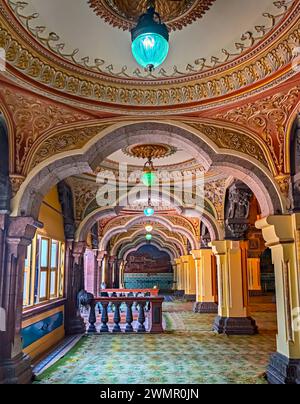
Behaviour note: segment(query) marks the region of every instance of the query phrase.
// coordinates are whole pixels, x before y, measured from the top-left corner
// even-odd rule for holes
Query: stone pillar
[[[278,330],[277,341],[277,353],[272,356],[267,372],[269,382],[273,384],[300,384],[300,266],[299,262],[300,244],[300,214],[298,213],[289,216],[271,216],[261,220],[256,223],[256,227],[262,230],[266,245],[271,249],[273,262],[275,269]]]
[[[3,228],[3,220],[1,226],[2,239],[3,243],[2,254],[3,259],[0,274],[0,282],[1,288],[0,303],[2,319],[2,325],[4,325],[4,329],[0,330],[0,384],[23,384],[31,382],[32,374],[30,360],[22,351],[21,329],[22,325],[24,266],[27,248],[32,242],[37,228],[42,227],[41,223],[37,222],[32,218],[28,217],[5,218],[6,223]],[[5,241],[2,236],[6,236]]]
[[[86,331],[84,322],[80,313],[78,301],[78,293],[82,290],[84,290],[84,254],[86,246],[86,242],[75,242],[72,240],[67,240],[66,245],[66,283],[65,287],[67,300],[66,304],[65,323],[65,330],[67,335],[81,334]]]
[[[211,249],[203,249],[197,250],[190,251],[195,261],[196,269],[196,302],[194,308],[194,312],[199,313],[217,313],[218,311],[217,297],[216,284],[216,269],[214,257]]]
[[[111,288],[115,288],[119,285],[116,284],[117,278],[117,267],[116,269],[117,257],[115,256],[110,256],[109,259],[109,263],[110,281],[110,286]]]
[[[175,294],[178,296],[180,296],[184,295],[185,291],[185,289],[183,275],[184,274],[182,261],[181,258],[177,258],[179,259],[175,259],[175,261],[177,268],[177,272],[176,270],[177,276],[177,289]]]
[[[249,258],[247,259],[248,279],[248,290],[251,291],[255,292],[259,292],[262,290],[261,285],[261,279],[260,262],[260,258]]]
[[[183,265],[184,270],[185,286],[185,291],[184,298],[190,301],[195,301],[196,299],[196,269],[194,260],[192,256],[193,255],[182,256],[181,258]]]
[[[247,274],[246,261],[247,263],[247,242],[243,241],[235,241],[228,240],[224,241],[215,241],[211,243],[213,251],[217,259],[218,281],[218,294],[219,298],[218,315],[213,326],[213,330],[219,333],[224,333],[228,335],[253,335],[257,333],[258,329],[254,320],[249,316],[248,305]]]
[[[178,274],[177,273],[177,265],[175,261],[172,261],[171,266],[172,264],[173,274],[173,283],[172,290],[175,292],[177,289]]]
[[[95,296],[97,296],[98,284],[98,268],[97,255],[97,251],[87,248],[85,254],[84,259],[84,263],[85,285],[85,290],[91,293]]]

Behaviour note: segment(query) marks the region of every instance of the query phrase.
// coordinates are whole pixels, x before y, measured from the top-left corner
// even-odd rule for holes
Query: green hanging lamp
[[[151,1],[146,13],[140,16],[137,26],[131,31],[132,39],[132,52],[137,63],[150,72],[163,63],[167,57],[169,52],[169,34],[168,27],[162,22],[159,14],[155,10],[155,3]]]

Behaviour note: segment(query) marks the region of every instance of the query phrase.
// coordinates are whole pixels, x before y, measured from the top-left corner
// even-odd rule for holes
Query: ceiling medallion
[[[146,144],[142,145],[137,145],[129,146],[126,148],[122,150],[125,155],[141,159],[156,159],[165,158],[175,154],[178,150],[176,148],[168,145],[160,144]]]
[[[145,12],[149,4],[149,0],[88,0],[90,7],[94,10],[96,14],[112,26],[125,30],[132,30],[138,21],[140,15]],[[161,18],[167,25],[170,30],[180,30],[202,17],[215,1],[216,0],[156,0],[155,5],[156,11],[160,14]]]

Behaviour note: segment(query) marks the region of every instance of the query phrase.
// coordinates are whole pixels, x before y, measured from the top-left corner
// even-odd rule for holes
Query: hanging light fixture
[[[154,215],[155,213],[154,207],[153,207],[151,203],[151,199],[149,197],[148,201],[148,205],[144,210],[144,212],[145,216],[150,217]]]
[[[153,226],[150,224],[149,224],[145,226],[145,231],[146,229],[147,233],[151,233],[153,230]]]
[[[151,241],[152,239],[152,235],[150,234],[148,234],[145,236],[147,241]]]
[[[154,185],[155,185],[156,180],[155,169],[152,161],[152,157],[150,156],[144,166],[142,178],[142,181],[145,186],[150,187]]]
[[[131,31],[132,39],[132,52],[134,57],[138,64],[151,72],[157,67],[163,63],[167,57],[169,50],[169,34],[168,27],[162,22],[159,14],[155,10],[155,1],[149,1],[147,12],[140,16],[137,26]]]

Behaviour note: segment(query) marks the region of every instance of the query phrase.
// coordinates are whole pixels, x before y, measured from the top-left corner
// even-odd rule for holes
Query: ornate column
[[[184,297],[188,300],[193,302],[196,298],[196,269],[194,260],[192,256],[193,255],[182,256],[181,259],[183,264],[185,283],[185,292]]]
[[[86,246],[86,242],[73,242],[72,240],[68,240],[66,244],[66,298],[67,296],[65,319],[65,326],[66,334],[70,335],[77,334],[81,334],[86,331],[84,322],[80,313],[78,299],[78,293],[82,290],[84,290],[84,254]]]
[[[218,294],[219,298],[218,315],[212,328],[219,333],[224,333],[228,335],[251,335],[256,334],[258,330],[254,319],[249,316],[247,294],[248,296],[246,269],[246,260],[247,242],[226,240],[227,241],[215,241],[211,243],[213,251],[217,258],[218,282]]]
[[[94,295],[96,296],[100,295],[102,281],[103,283],[105,280],[104,263],[104,259],[107,253],[105,252],[107,251],[98,251],[97,254],[97,266],[98,276],[97,293]]]
[[[115,256],[110,256],[109,259],[109,272],[110,286],[111,288],[115,288],[116,284],[116,265],[117,257]]]
[[[177,281],[178,283],[177,265],[175,261],[172,261],[171,263],[173,271],[173,285],[172,290],[175,291],[177,290],[177,285],[178,287]]]
[[[184,295],[184,289],[185,289],[183,277],[184,272],[183,271],[183,266],[181,258],[177,258],[179,259],[175,259],[175,261],[177,268],[177,272],[176,270],[177,276],[177,287],[176,294],[177,296],[181,296]]]
[[[21,329],[22,325],[24,266],[27,248],[31,243],[38,227],[42,227],[41,223],[37,222],[32,218],[28,217],[16,217],[10,219],[5,232],[3,225],[1,229],[2,235],[6,232],[6,237],[3,252],[2,270],[0,272],[0,282],[1,288],[0,303],[2,319],[2,325],[4,325],[4,329],[0,330],[0,383],[9,384],[17,384],[30,383],[32,376],[30,360],[22,351]]]
[[[251,291],[256,292],[260,292],[262,288],[261,287],[261,277],[260,262],[260,258],[249,258],[247,259],[248,279],[248,290]]]
[[[191,251],[191,253],[195,261],[196,271],[196,302],[194,308],[194,312],[199,313],[217,313],[218,311],[217,297],[216,284],[216,268],[213,255],[212,250],[208,248],[208,249],[195,250]]]
[[[299,262],[300,250],[300,214],[296,213],[289,216],[271,216],[261,220],[256,223],[256,227],[262,230],[266,245],[272,252],[272,257],[275,269],[278,332],[277,339],[277,353],[272,356],[267,372],[269,382],[275,384],[300,384],[300,266]]]

